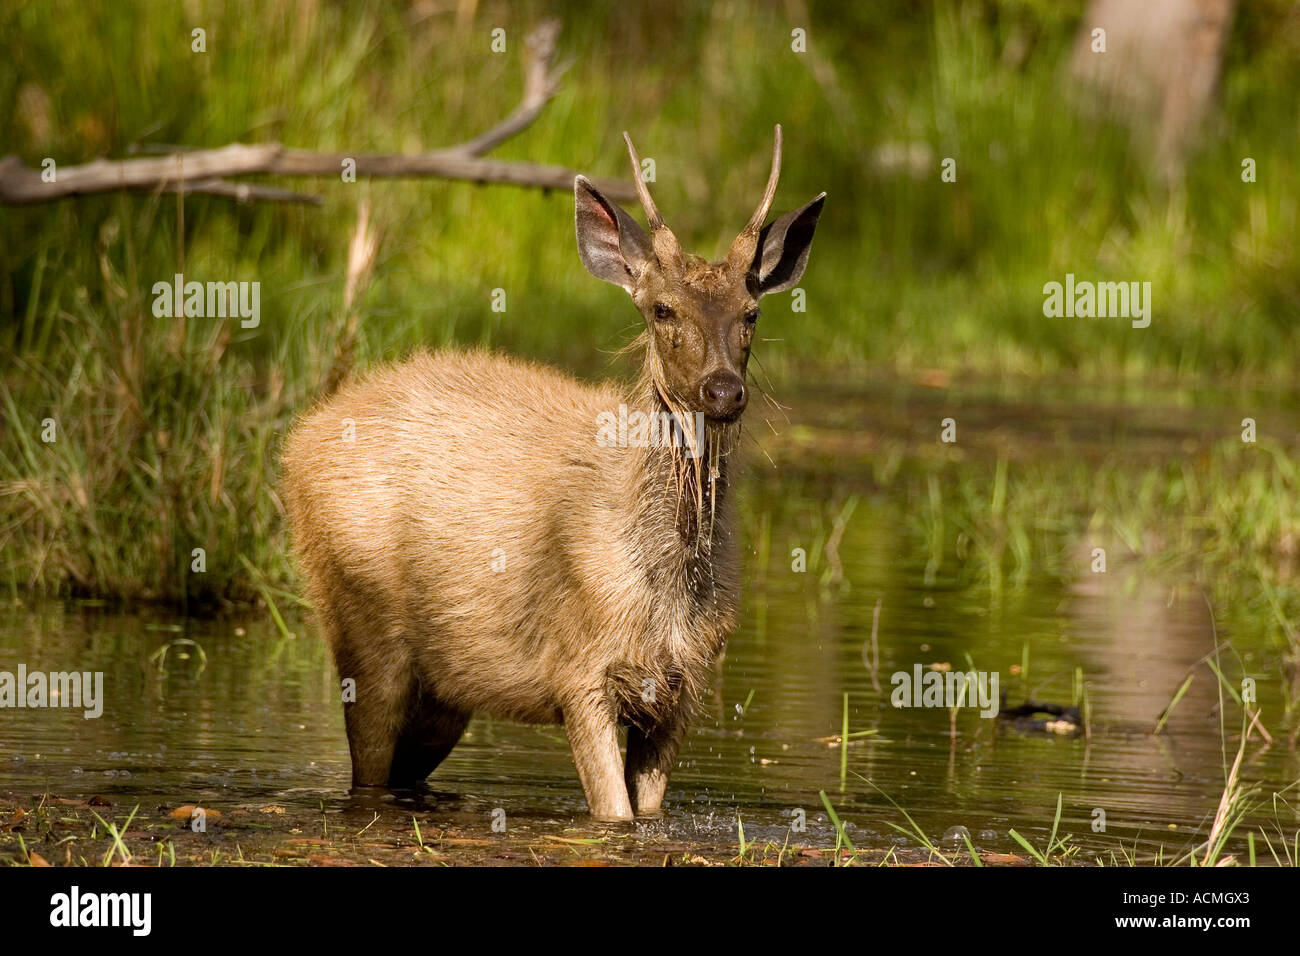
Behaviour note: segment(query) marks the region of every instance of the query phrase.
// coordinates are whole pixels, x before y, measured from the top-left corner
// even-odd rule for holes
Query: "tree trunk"
[[[1218,85],[1222,59],[1234,10],[1234,0],[1092,0],[1081,24],[1072,60],[1072,74],[1099,92],[1106,103],[1140,133],[1149,136],[1147,145],[1158,171],[1169,182],[1181,178],[1187,154],[1210,111]]]

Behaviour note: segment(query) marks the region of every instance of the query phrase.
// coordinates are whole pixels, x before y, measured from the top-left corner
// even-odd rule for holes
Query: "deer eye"
[[[757,306],[744,313],[744,320],[751,326],[756,323],[762,311]]]
[[[657,321],[667,321],[673,319],[676,314],[672,308],[664,303],[657,303],[654,308],[654,316]]]

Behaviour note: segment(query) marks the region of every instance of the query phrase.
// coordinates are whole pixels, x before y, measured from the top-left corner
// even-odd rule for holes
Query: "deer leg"
[[[461,737],[471,717],[470,713],[442,704],[432,694],[420,693],[416,711],[411,716],[395,747],[387,784],[392,788],[411,787],[426,779],[447,756]]]
[[[352,764],[352,784],[354,788],[384,787],[388,785],[396,745],[406,725],[413,682],[405,666],[380,663],[352,650],[343,639],[333,644],[340,680],[355,680],[355,701],[345,696],[344,707],[346,728]]]
[[[688,725],[681,707],[669,717],[645,731],[633,725],[628,728],[625,781],[635,813],[640,816],[657,816],[662,814],[661,807],[670,774],[676,763],[678,753]]]
[[[573,755],[589,809],[594,818],[605,821],[631,820],[634,815],[623,779],[623,762],[619,747],[615,710],[603,692],[582,697],[563,708],[563,716]]]

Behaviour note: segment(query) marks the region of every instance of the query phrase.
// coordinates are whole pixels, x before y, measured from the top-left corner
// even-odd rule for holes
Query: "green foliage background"
[[[1084,4],[1046,2],[704,3],[540,3],[334,2],[10,0],[0,8],[0,149],[36,166],[46,155],[65,165],[175,144],[193,148],[272,140],[321,151],[416,151],[463,141],[505,115],[519,99],[521,38],[544,16],[563,19],[562,56],[572,61],[561,91],[535,124],[492,155],[561,164],[599,175],[626,176],[622,129],[658,164],[657,201],[689,249],[717,256],[752,210],[765,180],[773,122],[786,127],[786,165],[776,207],[786,209],[825,189],[829,197],[806,278],[807,313],[791,313],[787,294],[765,303],[761,362],[778,382],[937,370],[952,375],[1135,382],[1289,384],[1294,376],[1300,284],[1296,202],[1300,19],[1294,4],[1272,0],[1240,4],[1227,53],[1219,107],[1175,189],[1153,175],[1145,138],[1087,108],[1066,67]],[[546,359],[588,374],[603,373],[638,321],[619,290],[588,278],[574,253],[571,196],[502,186],[411,180],[352,184],[285,180],[276,184],[320,193],[321,208],[188,198],[142,195],[108,195],[0,211],[0,579],[10,587],[180,600],[242,600],[289,583],[274,487],[277,444],[292,416],[312,399],[336,352],[347,251],[360,195],[368,192],[384,242],[362,308],[358,361],[365,365],[423,344],[480,343]],[[1111,320],[1044,319],[1041,287],[1069,272],[1088,279],[1151,280],[1155,293],[1153,324],[1140,332]],[[261,281],[262,325],[154,318],[150,287],[181,270],[190,278]],[[198,579],[186,571],[194,541],[206,541],[227,557]],[[915,174],[881,161],[900,150],[929,158]],[[39,442],[41,420],[58,420],[62,442]],[[958,182],[940,182],[938,161],[956,158]],[[507,53],[490,53],[490,30],[506,29]],[[793,28],[807,29],[809,53],[791,52]],[[1258,183],[1241,183],[1242,157],[1257,161]],[[207,30],[207,53],[190,52],[192,28]],[[491,312],[491,289],[507,290],[507,312]]]

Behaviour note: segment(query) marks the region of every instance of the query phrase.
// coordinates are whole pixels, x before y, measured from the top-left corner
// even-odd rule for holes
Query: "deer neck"
[[[628,462],[633,472],[625,486],[634,491],[639,522],[654,528],[676,544],[675,549],[687,565],[712,559],[719,544],[729,533],[729,502],[730,482],[734,469],[729,456],[739,437],[739,423],[727,425],[708,422],[703,416],[671,407],[646,371],[637,382],[628,408],[650,414],[659,425],[656,439],[629,449]]]

